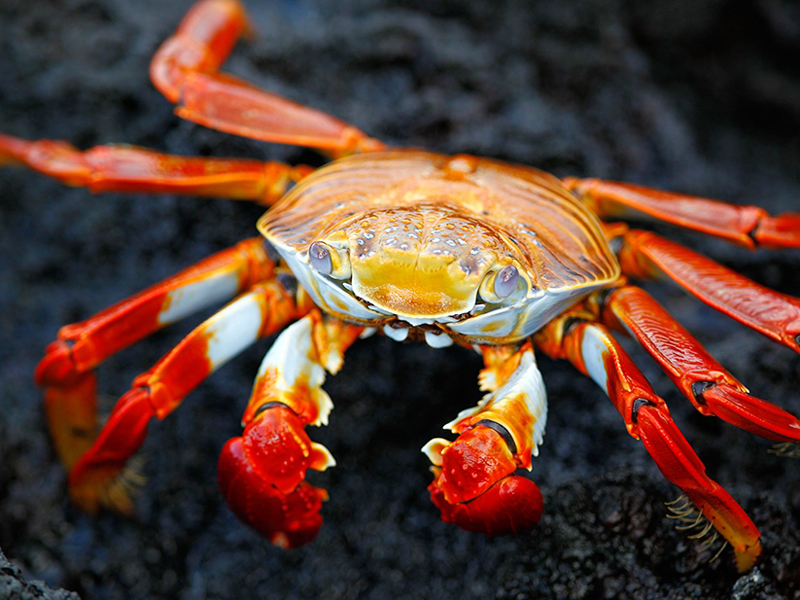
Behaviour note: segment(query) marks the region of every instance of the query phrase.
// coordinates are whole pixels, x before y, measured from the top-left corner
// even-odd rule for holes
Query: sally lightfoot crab
[[[478,158],[391,149],[337,119],[255,88],[217,71],[247,24],[241,6],[231,0],[206,0],[198,4],[153,59],[150,77],[185,118],[220,130],[265,141],[309,146],[336,159],[321,169],[245,160],[182,158],[130,147],[104,146],[81,152],[62,142],[30,142],[0,135],[0,161],[21,164],[94,191],[123,190],[195,194],[245,199],[273,206],[258,223],[264,239],[248,239],[82,322],[64,327],[37,369],[54,444],[69,471],[69,492],[77,504],[91,512],[102,507],[132,512],[125,464],[141,445],[151,417],[165,418],[197,384],[253,341],[284,329],[263,361],[243,418],[244,433],[224,446],[217,479],[234,513],[274,542],[291,548],[312,540],[321,525],[320,509],[326,493],[304,481],[307,469],[323,470],[335,462],[327,449],[309,439],[305,426],[326,424],[332,403],[321,387],[326,371],[337,372],[347,347],[374,329],[396,340],[424,340],[435,348],[456,343],[476,348],[486,363],[478,381],[487,395],[478,407],[462,411],[447,427],[459,436],[453,441],[435,438],[424,449],[434,466],[430,495],[446,520],[489,535],[530,530],[542,514],[541,493],[524,473],[543,438],[547,404],[533,349],[569,360],[606,390],[632,436],[642,441],[666,477],[681,488],[688,499],[676,508],[678,516],[699,515],[733,547],[740,571],[752,566],[760,554],[759,530],[728,493],[712,480],[671,419],[666,406],[610,335],[611,328],[634,336],[700,411],[784,445],[800,442],[800,422],[782,410],[753,396],[642,290],[628,284],[628,278],[668,277],[707,303],[797,351],[800,347],[800,302],[760,286],[669,240],[610,221],[628,214],[643,214],[751,247],[800,247],[800,215],[771,217],[761,210],[594,179],[559,179],[531,168]],[[132,384],[101,429],[97,424],[94,369],[110,355],[196,310],[233,299]]]

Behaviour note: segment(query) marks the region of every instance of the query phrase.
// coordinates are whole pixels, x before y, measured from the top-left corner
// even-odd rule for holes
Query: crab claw
[[[284,548],[294,548],[309,542],[315,538],[322,524],[322,517],[319,513],[323,501],[327,500],[327,492],[304,482],[307,469],[323,470],[335,462],[325,447],[312,442],[305,433],[303,422],[286,406],[277,404],[267,408],[246,427],[243,436],[230,439],[223,448],[218,466],[218,484],[231,509],[238,518],[266,537],[274,544]]]
[[[433,502],[439,509],[444,521],[455,523],[466,530],[485,533],[490,536],[512,533],[517,534],[531,530],[540,520],[543,510],[542,495],[535,483],[526,477],[514,474],[517,469],[517,464],[503,437],[492,428],[479,425],[462,433],[454,442],[443,446],[439,449],[429,448],[429,456],[442,466],[434,466],[435,479],[428,488]]]

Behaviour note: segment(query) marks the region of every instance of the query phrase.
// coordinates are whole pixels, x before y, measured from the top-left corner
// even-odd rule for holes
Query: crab
[[[67,470],[71,499],[84,510],[132,513],[130,459],[142,445],[150,419],[167,417],[194,387],[256,340],[280,332],[260,367],[242,421],[244,433],[224,444],[218,469],[218,483],[234,514],[280,547],[296,547],[311,541],[320,529],[326,492],[306,482],[307,470],[323,470],[336,464],[328,449],[310,439],[305,427],[326,424],[333,404],[322,388],[326,374],[339,371],[346,349],[358,339],[376,331],[396,341],[423,341],[437,349],[455,343],[476,349],[485,362],[478,381],[487,396],[445,426],[458,437],[432,439],[423,449],[432,464],[431,497],[445,521],[490,535],[527,532],[541,519],[543,496],[528,475],[543,439],[547,410],[546,394],[534,351],[569,361],[606,391],[632,437],[641,440],[666,478],[684,492],[673,516],[715,531],[732,547],[739,572],[753,567],[761,552],[759,530],[735,500],[712,479],[671,418],[668,408],[610,333],[612,329],[637,339],[702,415],[711,415],[779,444],[779,454],[797,454],[800,420],[770,403],[754,396],[643,290],[627,280],[666,277],[711,306],[800,353],[800,300],[769,290],[675,242],[615,221],[624,216],[644,215],[750,247],[800,247],[800,214],[770,216],[763,210],[598,179],[558,178],[532,168],[489,159],[392,148],[331,116],[251,86],[219,70],[239,36],[250,27],[237,0],[202,0],[191,10],[151,62],[151,80],[185,119],[225,132],[263,141],[311,147],[334,159],[321,169],[271,162],[178,157],[126,146],[101,146],[82,152],[63,142],[23,140],[0,134],[0,163],[19,164],[93,191],[167,192],[246,199],[271,207],[257,224],[262,237],[245,240],[81,322],[63,327],[36,370],[36,382],[44,387],[46,416],[55,448]],[[163,327],[225,300],[232,300],[132,383],[102,427],[98,425],[95,369],[110,356]]]

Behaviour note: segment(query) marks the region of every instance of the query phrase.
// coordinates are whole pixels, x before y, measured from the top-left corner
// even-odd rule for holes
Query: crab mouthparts
[[[384,325],[383,332],[389,338],[399,342],[402,342],[408,339],[412,326],[408,323],[404,321],[396,321],[391,324]],[[436,348],[441,348],[448,347],[453,344],[453,339],[448,335],[441,331],[423,330],[418,328],[414,328],[415,331],[419,331],[423,334],[425,342],[431,347]]]

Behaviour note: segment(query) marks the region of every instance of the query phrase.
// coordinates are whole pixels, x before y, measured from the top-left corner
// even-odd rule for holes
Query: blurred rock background
[[[545,494],[546,513],[538,530],[526,536],[489,540],[442,523],[427,496],[428,464],[418,449],[461,409],[477,402],[478,357],[461,349],[438,350],[376,338],[359,343],[348,354],[344,370],[325,385],[336,405],[329,427],[311,433],[337,457],[338,467],[313,479],[331,493],[317,542],[294,552],[277,551],[234,518],[215,489],[216,457],[225,440],[240,433],[238,425],[258,363],[270,342],[260,343],[203,384],[165,421],[153,424],[143,450],[146,485],[137,498],[135,519],[80,514],[67,500],[65,476],[50,447],[32,370],[60,325],[80,319],[246,236],[254,235],[259,208],[241,203],[189,198],[90,194],[21,170],[3,169],[0,180],[0,546],[21,575],[0,561],[0,595],[18,585],[23,597],[37,597],[33,579],[92,598],[514,598],[731,598],[800,599],[800,462],[772,457],[764,442],[713,419],[701,418],[643,355],[632,351],[708,468],[751,515],[763,533],[764,558],[759,568],[739,578],[727,550],[712,564],[666,519],[663,503],[677,496],[599,389],[565,365],[540,359],[550,397],[550,420],[533,475]],[[337,115],[387,142],[447,152],[469,152],[537,166],[558,174],[614,178],[766,208],[772,212],[800,211],[800,10],[793,0],[517,1],[279,0],[247,3],[258,35],[236,49],[226,68],[259,85]],[[179,153],[322,163],[313,152],[238,139],[180,121],[146,78],[149,58],[192,3],[188,0],[5,0],[0,6],[0,131],[28,138],[65,139],[82,148],[116,141]],[[752,392],[800,414],[799,357],[692,300],[672,286],[648,286]],[[800,252],[751,252],[666,227],[657,228],[782,292],[800,296]],[[168,330],[110,360],[100,372],[105,408],[197,322]]]

